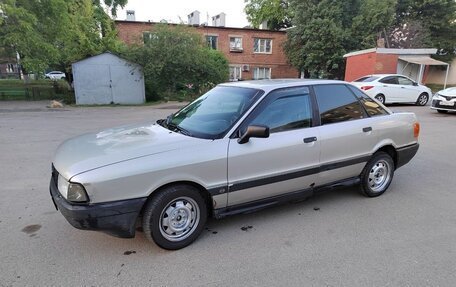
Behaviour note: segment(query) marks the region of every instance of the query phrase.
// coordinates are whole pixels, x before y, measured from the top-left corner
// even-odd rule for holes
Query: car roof
[[[305,85],[326,84],[332,84],[336,83],[341,84],[348,84],[347,82],[336,80],[307,79],[268,79],[264,80],[256,80],[242,81],[232,82],[220,84],[220,86],[241,87],[245,88],[249,88],[260,89],[266,91],[270,91],[279,88],[283,88],[301,86]]]
[[[394,76],[398,76],[407,77],[407,76],[399,74],[369,74],[371,75],[366,75],[362,77],[359,78],[368,77],[379,77]]]

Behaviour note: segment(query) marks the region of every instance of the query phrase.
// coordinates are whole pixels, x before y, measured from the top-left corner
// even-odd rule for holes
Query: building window
[[[7,64],[6,71],[8,73],[14,73],[15,71],[15,65],[13,64]]]
[[[241,51],[243,50],[242,45],[242,38],[240,37],[230,37],[230,51]]]
[[[230,66],[229,69],[229,80],[232,81],[237,81],[241,79],[242,77],[242,75],[241,66]]]
[[[254,41],[254,52],[257,53],[268,53],[268,54],[272,52],[272,39],[265,39],[255,38]]]
[[[217,48],[217,41],[218,37],[216,36],[209,35],[207,36],[206,37],[207,46],[212,49],[216,50]]]
[[[148,32],[143,32],[143,38],[144,44],[150,44],[152,40],[156,39],[157,37],[157,35],[155,33],[147,31]]]
[[[253,77],[255,80],[262,79],[271,79],[271,68],[259,67],[255,68],[254,69],[254,73]]]

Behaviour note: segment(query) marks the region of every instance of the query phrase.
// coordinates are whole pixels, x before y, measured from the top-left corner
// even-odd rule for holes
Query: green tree
[[[164,24],[155,26],[153,30],[145,34],[147,40],[145,45],[140,45],[130,48],[124,52],[124,56],[131,60],[143,66],[144,71],[147,99],[150,100],[156,100],[164,98],[176,98],[179,96],[190,96],[201,92],[221,82],[228,80],[228,63],[222,53],[218,51],[209,49],[203,41],[202,36],[194,32],[189,28],[181,26],[174,27]]]
[[[456,52],[456,1],[452,0],[398,0],[394,25],[391,30],[397,33],[415,36],[407,38],[398,36],[391,39],[393,46],[400,48],[413,47],[433,47],[438,48],[438,53],[443,60],[449,61],[455,56]],[[394,36],[393,32],[391,35]]]
[[[39,1],[19,0],[3,0],[0,4],[0,8],[5,16],[0,26],[0,46],[16,51],[20,55],[22,68],[26,72],[42,73],[46,68],[57,68],[69,72],[71,63],[91,55],[97,54],[105,50],[115,51],[119,46],[112,20],[90,0],[43,0]]]
[[[244,10],[247,16],[248,21],[253,25],[253,27],[257,28],[264,22],[262,21],[267,21],[268,29],[275,30],[291,27],[292,10],[289,7],[289,0],[245,0],[246,5]]]

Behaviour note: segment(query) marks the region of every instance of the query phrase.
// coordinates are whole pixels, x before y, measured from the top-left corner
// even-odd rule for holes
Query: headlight
[[[67,200],[74,202],[86,202],[88,201],[88,197],[84,187],[81,184],[77,183],[69,183],[68,189],[68,193]]]
[[[69,182],[64,178],[60,175],[59,174],[57,184],[59,192],[61,193],[64,198],[67,198]]]
[[[444,100],[446,99],[442,97],[439,93],[435,93],[433,97],[433,99],[438,100]]]

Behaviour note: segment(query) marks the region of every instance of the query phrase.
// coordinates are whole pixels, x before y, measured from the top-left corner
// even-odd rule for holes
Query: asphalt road
[[[412,162],[398,170],[388,191],[379,198],[369,199],[358,194],[355,188],[326,193],[299,203],[290,204],[247,215],[239,215],[220,220],[211,220],[198,240],[188,247],[178,251],[164,251],[146,240],[144,234],[139,232],[135,239],[118,239],[101,233],[77,230],[70,226],[52,204],[48,190],[52,155],[59,143],[72,136],[109,127],[161,118],[171,113],[173,109],[158,109],[154,107],[120,107],[47,109],[44,102],[26,103],[0,103],[0,286],[22,286],[27,285],[50,286],[111,285],[185,286],[454,286],[456,281],[456,114],[440,115],[426,107],[396,106],[391,109],[413,111],[418,115],[422,128],[420,150]]]

